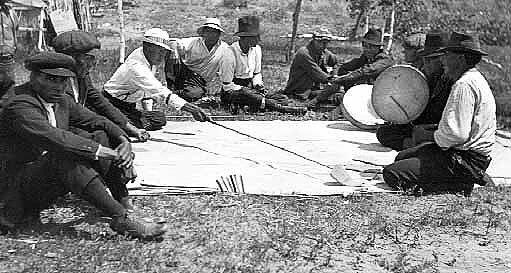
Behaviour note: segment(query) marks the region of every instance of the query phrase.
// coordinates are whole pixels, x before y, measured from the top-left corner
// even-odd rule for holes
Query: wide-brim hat
[[[142,40],[142,41],[157,45],[164,48],[168,50],[172,50],[169,46],[169,40],[170,42],[169,34],[165,31],[160,28],[152,28],[148,30],[144,33]]]
[[[364,36],[363,35],[362,42],[364,42],[373,45],[378,46],[382,46],[384,45],[382,41],[382,34],[380,30],[371,28],[371,29],[368,30]]]
[[[61,53],[71,55],[76,54],[87,53],[95,49],[100,49],[101,45],[99,41],[96,36],[91,33],[80,30],[72,30],[60,34],[53,39],[51,44],[55,51]]]
[[[234,33],[234,35],[242,37],[248,37],[259,36],[261,33],[260,28],[259,19],[257,16],[253,16],[249,15],[250,16],[244,16],[238,19],[238,32]]]
[[[73,58],[68,55],[62,53],[48,52],[44,52],[30,57],[25,60],[25,66],[28,70],[33,71],[37,71],[52,75],[64,77],[75,77],[75,72],[76,64]]]
[[[436,31],[436,30],[430,32],[426,34],[426,38],[424,48],[418,51],[417,52],[418,55],[425,58],[437,57],[442,55],[444,53],[436,52],[440,49],[443,48],[447,45],[448,39],[448,33],[443,31]]]
[[[478,55],[488,55],[486,52],[482,51],[479,39],[477,34],[470,32],[464,33],[453,31],[451,34],[446,46],[437,50],[436,53],[444,53],[450,51],[455,52],[470,53]]]
[[[218,30],[221,32],[225,32],[223,28],[221,26],[220,20],[217,18],[206,18],[205,22],[197,29],[197,33],[200,35],[201,35],[202,29],[206,27]]]
[[[316,40],[325,40],[329,41],[333,40],[333,36],[331,32],[325,27],[320,27],[319,29],[315,30],[312,34],[313,39]]]

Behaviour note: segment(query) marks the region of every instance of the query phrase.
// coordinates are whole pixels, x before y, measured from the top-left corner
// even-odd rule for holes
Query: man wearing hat
[[[422,64],[419,68],[424,74],[428,83],[430,93],[430,97],[424,110],[419,117],[410,123],[402,125],[396,124],[382,125],[377,129],[376,134],[378,141],[383,145],[399,151],[412,147],[417,144],[413,142],[412,133],[415,126],[419,126],[426,128],[435,129],[440,120],[452,86],[453,81],[443,75],[444,70],[440,58],[442,54],[435,51],[442,47],[446,46],[448,38],[447,32],[437,31],[431,31],[426,36],[425,47],[417,52],[418,56],[423,59]]]
[[[306,101],[315,98],[325,90],[331,90],[328,94],[333,94],[337,88],[329,84],[333,77],[330,73],[338,61],[336,55],[331,52],[327,49],[329,42],[334,38],[328,29],[322,27],[313,33],[312,39],[308,45],[298,49],[292,62],[286,87],[282,93],[300,101]],[[324,96],[319,99],[324,100]]]
[[[264,85],[261,72],[262,54],[261,48],[258,44],[260,39],[259,20],[257,16],[243,16],[238,21],[239,31],[234,34],[239,36],[239,41],[235,42],[229,47],[231,51],[222,59],[219,75],[222,81],[223,85],[221,96],[222,104],[236,107],[243,106],[249,106],[253,110],[265,109],[283,112],[288,112],[297,111],[298,108],[283,106],[273,97],[266,97]],[[306,112],[306,109],[302,109],[302,113]],[[279,96],[285,97],[284,94]]]
[[[491,160],[489,156],[495,141],[496,121],[496,111],[495,100],[491,90],[486,80],[476,68],[482,57],[487,54],[481,50],[478,37],[473,33],[467,33],[453,32],[446,46],[437,52],[444,54],[440,57],[444,68],[444,75],[454,82],[437,129],[429,130],[419,127],[415,128],[412,135],[415,142],[424,144],[403,151],[398,154],[394,163],[384,167],[383,174],[385,182],[393,188],[419,193],[461,192],[466,196],[470,195],[475,184],[485,185],[488,181],[488,177],[485,172]]]
[[[212,81],[216,78],[220,68],[221,62],[226,54],[229,52],[228,44],[219,39],[224,31],[220,24],[220,20],[216,18],[206,18],[205,22],[197,30],[199,37],[184,38],[176,40],[176,47],[175,54],[168,54],[165,65],[166,78],[168,87],[173,89],[175,93],[189,102],[193,102],[198,100],[208,93],[207,89],[208,83]]]
[[[97,38],[91,33],[80,30],[74,30],[62,33],[53,39],[52,45],[56,52],[66,54],[72,57],[77,62],[76,75],[76,82],[70,78],[70,87],[69,92],[76,102],[99,114],[104,116],[119,126],[131,136],[135,137],[140,141],[146,141],[149,135],[145,129],[140,129],[131,124],[126,116],[117,108],[110,103],[104,96],[101,91],[95,88],[93,84],[89,73],[95,63],[97,50],[100,49],[101,45]]]
[[[159,100],[168,104],[174,107],[191,113],[196,120],[205,121],[209,118],[199,107],[189,103],[173,93],[158,80],[154,75],[155,69],[164,59],[170,48],[169,44],[170,40],[167,32],[159,28],[152,28],[145,32],[143,40],[143,45],[133,51],[122,65],[118,68],[110,79],[104,86],[105,95],[113,105],[120,109],[130,120],[137,128],[143,128],[147,130],[157,130],[162,128],[166,123],[164,112],[158,111],[142,110],[142,100]]]
[[[0,111],[2,108],[2,104],[12,92],[12,88],[15,84],[14,75],[14,66],[13,68],[14,60],[14,50],[10,46],[4,45],[0,45]]]
[[[362,54],[361,56],[339,66],[336,76],[330,79],[333,87],[325,90],[321,95],[307,102],[307,106],[311,107],[322,101],[327,99],[336,93],[340,94],[333,97],[334,103],[340,103],[344,92],[342,91],[339,93],[341,86],[345,92],[346,91],[353,86],[361,84],[373,84],[378,75],[387,68],[393,65],[393,61],[390,56],[383,52],[383,43],[381,39],[381,31],[374,29],[369,29],[367,33],[364,36],[362,42]]]
[[[120,173],[115,171],[120,168],[129,168],[133,163],[134,155],[129,146],[129,139],[122,129],[107,119],[92,112],[75,102],[66,92],[68,78],[74,76],[75,61],[69,56],[59,53],[42,53],[28,58],[25,62],[25,67],[31,71],[29,82],[15,87],[14,95],[9,98],[0,116],[0,199],[0,229],[4,230],[14,228],[25,221],[34,217],[38,220],[40,211],[46,208],[57,198],[71,191],[88,201],[108,215],[112,217],[111,228],[116,232],[146,239],[161,235],[165,230],[163,225],[150,222],[145,222],[128,215],[126,208],[118,201],[127,195],[126,185],[117,183],[121,180],[114,178]],[[92,140],[75,134],[69,131],[70,126],[89,131],[102,129],[115,144],[116,149],[111,149]],[[104,170],[98,166],[101,160],[111,161],[112,168]]]
[[[417,52],[423,50],[424,46],[425,46],[426,34],[422,33],[412,33],[404,39],[402,44],[404,56],[404,61],[409,64],[415,67],[420,69],[423,64],[423,58]]]

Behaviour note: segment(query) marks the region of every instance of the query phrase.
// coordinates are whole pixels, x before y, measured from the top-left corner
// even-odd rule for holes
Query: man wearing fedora
[[[495,140],[496,122],[496,111],[495,100],[487,81],[475,67],[486,53],[481,50],[478,37],[473,33],[452,32],[447,46],[436,51],[443,54],[440,58],[444,68],[444,75],[454,82],[437,129],[429,130],[419,127],[414,128],[412,137],[416,143],[423,144],[400,152],[393,163],[384,168],[383,175],[385,182],[393,188],[412,192],[416,194],[425,193],[454,192],[460,192],[467,196],[471,194],[474,184],[485,185],[488,181],[488,176],[485,172],[491,162],[490,153]]]
[[[69,77],[74,77],[75,61],[66,54],[46,52],[27,58],[24,66],[31,71],[30,79],[27,83],[17,86],[0,114],[0,191],[0,231],[11,229],[29,220],[38,220],[40,211],[46,208],[59,197],[71,192],[88,201],[112,218],[111,227],[116,232],[140,238],[147,239],[163,234],[166,228],[161,224],[143,221],[128,214],[128,210],[119,201],[128,194],[125,185],[113,178],[120,173],[113,170],[119,168],[128,168],[133,165],[134,154],[130,149],[129,140],[125,132],[112,122],[76,103],[66,92]],[[88,131],[103,130],[114,143],[114,149],[102,145],[88,138],[84,138],[69,131],[70,126]],[[103,170],[98,161],[110,161],[113,168]]]
[[[162,128],[166,123],[165,116],[162,111],[141,110],[143,100],[158,100],[167,103],[179,110],[180,109],[191,113],[196,120],[205,121],[209,118],[199,107],[189,103],[177,95],[173,93],[158,80],[154,75],[155,69],[164,59],[166,54],[171,50],[169,45],[170,39],[167,32],[159,28],[151,28],[145,32],[142,46],[134,50],[120,67],[115,72],[108,82],[104,86],[105,95],[113,105],[120,109],[137,128],[142,128],[146,130],[157,130]]]
[[[418,58],[424,59],[419,63],[422,63],[421,67],[416,67],[423,72],[426,78],[430,92],[430,97],[424,110],[418,118],[408,124],[394,124],[382,125],[377,129],[376,134],[378,141],[383,145],[399,151],[415,146],[412,137],[413,127],[420,126],[424,128],[435,129],[440,120],[452,86],[453,81],[443,75],[444,70],[440,58],[442,54],[435,51],[442,47],[446,46],[448,39],[448,33],[440,31],[432,31],[426,34],[425,45],[423,49],[418,50],[417,54]]]
[[[76,102],[109,119],[120,127],[131,136],[135,137],[140,141],[145,141],[150,137],[146,130],[135,127],[121,111],[110,103],[104,96],[101,91],[95,88],[93,84],[89,73],[95,64],[97,51],[102,46],[96,37],[91,33],[80,30],[72,30],[60,34],[52,40],[52,45],[56,52],[66,54],[72,57],[77,62],[76,75],[76,81],[70,78],[70,85],[69,92]]]
[[[238,21],[239,31],[234,34],[239,37],[239,41],[235,42],[229,47],[230,51],[224,58],[221,63],[219,76],[223,84],[221,95],[222,103],[227,106],[231,106],[236,108],[246,106],[250,107],[252,111],[262,110],[266,109],[283,112],[291,112],[300,110],[298,108],[283,106],[278,102],[282,102],[274,99],[276,95],[267,98],[261,73],[262,53],[261,48],[258,44],[260,39],[260,30],[258,17],[254,16],[243,16]],[[286,99],[285,95],[278,94]],[[301,109],[304,114],[306,109]]]
[[[194,102],[206,95],[208,92],[207,88],[209,83],[217,78],[222,60],[229,50],[229,45],[220,39],[224,31],[220,24],[220,20],[216,18],[206,18],[205,22],[197,30],[199,37],[191,37],[179,39],[176,42],[175,54],[168,54],[166,58],[165,67],[167,86],[173,90],[177,94],[188,102]]]
[[[314,31],[312,39],[308,45],[298,49],[292,62],[286,87],[283,91],[283,94],[287,95],[291,98],[304,102],[314,99],[319,95],[325,90],[333,90],[329,94],[335,93],[335,88],[329,82],[334,78],[330,73],[338,61],[337,56],[327,49],[329,43],[334,37],[327,28],[322,27]],[[323,96],[318,100],[324,100]]]

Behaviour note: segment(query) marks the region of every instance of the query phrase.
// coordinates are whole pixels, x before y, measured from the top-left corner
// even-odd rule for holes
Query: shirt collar
[[[45,108],[54,108],[52,107],[56,104],[55,103],[51,103],[47,102],[41,97],[38,95],[37,96],[38,98]]]

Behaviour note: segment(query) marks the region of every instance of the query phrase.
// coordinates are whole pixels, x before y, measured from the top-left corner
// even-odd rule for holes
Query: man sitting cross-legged
[[[122,129],[107,119],[94,113],[75,102],[66,92],[68,77],[75,76],[74,69],[76,64],[72,58],[64,54],[56,53],[42,53],[25,60],[25,67],[31,71],[29,82],[16,87],[13,95],[8,99],[0,117],[0,229],[4,230],[14,228],[28,219],[39,216],[39,212],[47,207],[57,198],[71,192],[88,201],[113,219],[110,226],[115,232],[145,239],[149,239],[165,233],[165,226],[159,223],[145,222],[131,216],[119,201],[129,193],[118,170],[132,167],[134,155],[127,136]],[[79,136],[69,131],[70,126],[88,131],[103,130],[113,142],[115,149],[111,149],[90,139]],[[110,167],[106,169],[99,161],[111,161]]]
[[[258,44],[260,39],[259,20],[256,16],[244,16],[238,20],[239,30],[236,34],[241,39],[230,46],[231,51],[222,59],[219,75],[223,83],[221,98],[223,105],[238,107],[248,106],[254,111],[267,109],[280,112],[303,113],[307,112],[305,108],[283,106],[282,103],[287,105],[287,96],[280,94],[266,95],[261,72],[261,67],[262,57],[261,48]]]

